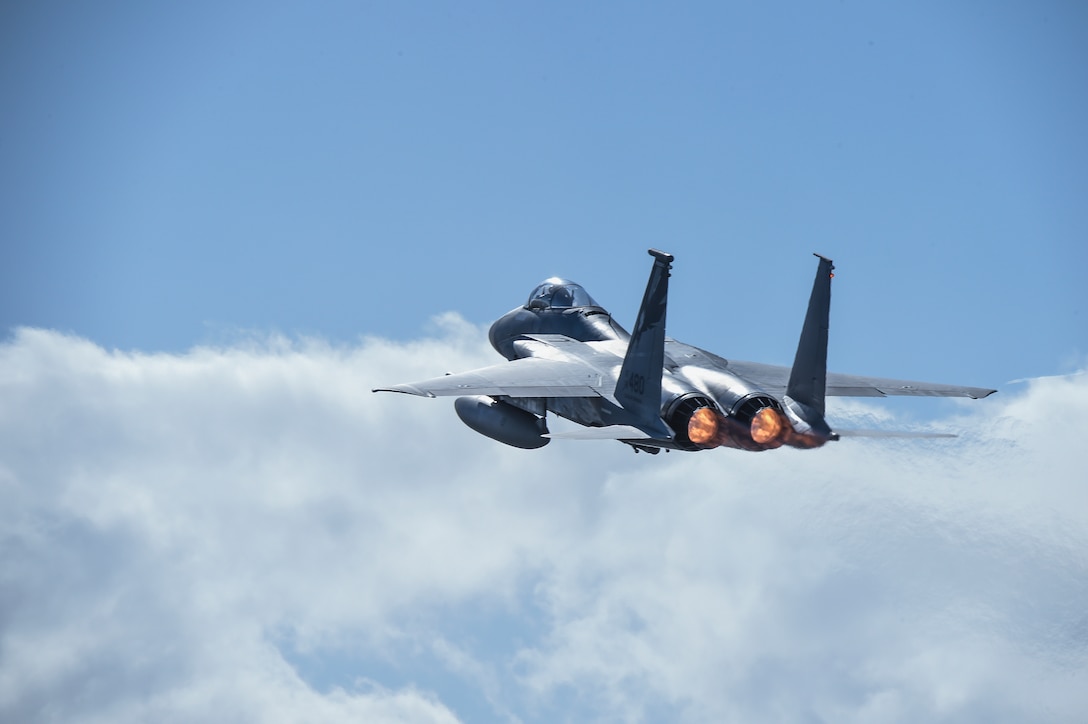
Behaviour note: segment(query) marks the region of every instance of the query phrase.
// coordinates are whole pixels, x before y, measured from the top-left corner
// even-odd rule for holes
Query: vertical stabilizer
[[[807,312],[785,395],[817,414],[821,423],[825,410],[826,369],[832,272],[834,268],[831,260],[818,254],[813,254],[820,259],[810,298]],[[816,418],[809,421],[814,424]]]
[[[669,434],[660,419],[662,378],[664,363],[665,327],[669,273],[674,256],[650,248],[649,253],[655,259],[621,370],[615,394],[616,398],[627,412],[632,414],[639,425],[647,427],[647,431],[656,434]]]

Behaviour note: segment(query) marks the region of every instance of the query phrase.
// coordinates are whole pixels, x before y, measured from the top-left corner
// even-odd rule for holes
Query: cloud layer
[[[41,721],[738,721],[1079,720],[1088,707],[1088,512],[1082,437],[1088,426],[1088,375],[1043,379],[956,408],[940,427],[960,432],[958,440],[847,440],[816,451],[636,455],[612,442],[556,442],[539,451],[515,451],[462,427],[448,402],[369,393],[369,388],[495,362],[481,332],[450,315],[439,320],[432,338],[406,344],[371,338],[351,348],[270,338],[170,356],[107,351],[88,341],[43,330],[20,329],[0,353],[0,721]],[[839,421],[867,423],[881,408],[852,402],[834,409]]]

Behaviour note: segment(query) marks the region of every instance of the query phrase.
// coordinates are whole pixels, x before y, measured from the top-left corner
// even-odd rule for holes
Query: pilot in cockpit
[[[573,306],[573,295],[570,289],[564,286],[558,286],[553,289],[551,297],[551,306],[554,308],[568,308]]]
[[[531,309],[567,309],[575,307],[599,306],[580,285],[570,281],[556,278],[552,278],[547,280],[534,289],[526,306]]]

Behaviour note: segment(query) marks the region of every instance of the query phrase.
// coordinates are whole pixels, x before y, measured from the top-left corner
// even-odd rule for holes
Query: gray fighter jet
[[[832,261],[821,255],[793,367],[729,360],[665,336],[668,279],[674,256],[650,249],[654,261],[633,332],[629,334],[580,285],[564,279],[549,278],[534,289],[525,305],[508,312],[490,327],[490,344],[509,361],[472,371],[372,390],[404,393],[426,397],[458,396],[454,408],[463,422],[476,431],[502,443],[525,449],[541,448],[552,439],[614,439],[649,453],[672,450],[693,451],[724,447],[760,452],[781,447],[814,448],[841,437],[825,420],[825,395],[877,397],[892,395],[986,397],[996,390],[830,373],[826,369]],[[550,433],[545,421],[548,411],[585,427],[572,432]]]

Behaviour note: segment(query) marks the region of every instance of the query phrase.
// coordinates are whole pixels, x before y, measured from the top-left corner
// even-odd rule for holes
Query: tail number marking
[[[633,372],[629,372],[624,383],[624,388],[633,394],[640,396],[644,395],[645,387],[645,376]]]

